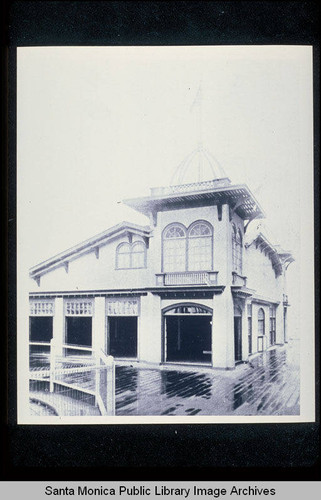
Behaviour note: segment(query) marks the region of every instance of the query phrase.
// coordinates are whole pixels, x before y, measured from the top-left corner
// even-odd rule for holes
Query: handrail
[[[56,392],[57,386],[61,386],[79,391],[91,395],[95,397],[95,405],[98,406],[101,415],[115,415],[115,367],[114,358],[106,353],[101,349],[97,350],[92,347],[82,346],[75,344],[68,344],[57,342],[54,338],[46,345],[50,346],[50,366],[43,369],[29,370],[29,380],[41,380],[49,382],[49,389],[50,393]],[[77,351],[91,352],[92,356],[78,355],[75,359],[83,359],[84,365],[82,366],[70,366],[70,361],[73,357],[70,358],[66,353],[66,349]],[[91,373],[86,378],[94,388],[87,387],[87,382],[84,387],[77,384],[82,384],[82,374]],[[73,376],[70,381],[68,375],[80,374],[75,381]]]

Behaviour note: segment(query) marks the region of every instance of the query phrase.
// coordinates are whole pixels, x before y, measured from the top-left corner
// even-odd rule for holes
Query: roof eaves
[[[144,226],[124,221],[99,234],[80,243],[30,268],[29,273],[30,277],[34,278],[48,271],[48,270],[59,266],[72,257],[77,254],[81,254],[102,245],[105,241],[109,241],[110,238],[120,235],[124,232],[132,232],[137,234],[141,234],[146,237],[150,237],[151,230],[149,226]]]

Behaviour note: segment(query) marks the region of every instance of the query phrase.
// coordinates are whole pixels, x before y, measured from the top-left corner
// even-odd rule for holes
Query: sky
[[[148,225],[148,219],[120,203],[122,199],[148,195],[150,187],[169,185],[173,174],[180,162],[196,148],[198,141],[199,127],[195,109],[191,109],[201,81],[203,98],[202,111],[202,143],[217,159],[233,183],[246,183],[256,196],[267,216],[266,221],[272,241],[293,252],[296,262],[289,267],[288,282],[295,304],[299,301],[304,286],[302,279],[307,253],[312,254],[313,211],[312,190],[312,55],[311,47],[291,46],[163,47],[24,47],[18,49],[17,70],[17,146],[18,250],[22,272],[28,272],[28,268],[124,220]]]

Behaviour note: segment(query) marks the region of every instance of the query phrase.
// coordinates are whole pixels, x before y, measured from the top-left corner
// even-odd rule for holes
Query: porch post
[[[284,330],[283,311],[283,306],[281,302],[276,308],[276,344],[284,344]]]
[[[235,364],[234,357],[234,310],[232,294],[229,288],[226,288],[222,294],[214,295],[213,304],[212,338],[212,363],[214,368],[234,368]]]
[[[247,361],[249,356],[248,341],[248,322],[247,307],[249,303],[250,305],[250,300],[246,299],[243,301],[242,310],[242,361]]]
[[[63,352],[62,345],[65,341],[64,314],[64,305],[62,296],[55,298],[55,308],[54,306],[55,313],[53,319],[53,338],[57,355],[62,355]]]
[[[161,301],[159,295],[154,295],[149,292],[146,296],[141,296],[141,308],[138,326],[138,338],[139,346],[138,344],[139,360],[142,361],[157,363],[161,363],[162,342],[161,321]]]
[[[105,353],[105,320],[106,322],[105,315],[106,317],[105,308],[105,297],[95,297],[94,302],[94,315],[92,319],[93,324],[92,325],[92,346],[94,353],[101,350]]]

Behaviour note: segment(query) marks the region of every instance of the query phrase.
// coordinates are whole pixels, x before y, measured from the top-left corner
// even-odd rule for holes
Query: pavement
[[[300,415],[300,387],[299,340],[292,340],[284,346],[276,346],[265,352],[252,356],[249,363],[239,365],[233,370],[215,370],[208,368],[183,367],[179,369],[163,366],[159,368],[145,368],[133,366],[116,366],[116,415],[221,415]]]

